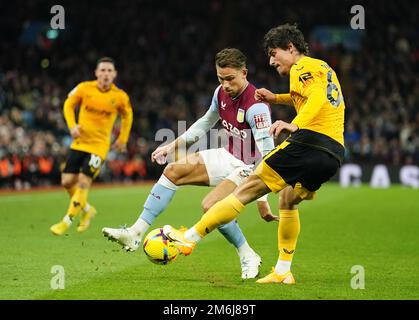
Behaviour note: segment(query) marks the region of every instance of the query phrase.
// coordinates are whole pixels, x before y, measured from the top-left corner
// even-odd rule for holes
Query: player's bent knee
[[[173,163],[171,163],[166,166],[163,172],[163,173],[170,181],[176,185],[178,184],[178,180],[182,177],[182,175],[177,168],[177,166]]]
[[[300,203],[304,199],[300,197],[300,195],[294,191],[292,187],[289,186],[281,191],[280,206],[281,209],[289,210],[293,210],[296,209],[296,205]]]
[[[78,187],[84,189],[90,188],[91,184],[93,179],[83,174],[79,174],[78,181]]]
[[[64,176],[62,176],[61,179],[61,185],[66,189],[70,189],[75,184],[77,180],[72,177]]]
[[[243,181],[243,183],[232,193],[237,197],[239,201],[245,204],[249,203],[270,192],[269,188],[266,185],[257,175],[252,174],[247,178]]]

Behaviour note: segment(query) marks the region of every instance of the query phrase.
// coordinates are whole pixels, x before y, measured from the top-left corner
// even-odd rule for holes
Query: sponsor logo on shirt
[[[229,135],[239,137],[243,139],[246,139],[248,135],[247,134],[246,130],[240,130],[236,127],[234,126],[230,123],[223,119],[222,124],[226,131],[228,136]]]
[[[266,113],[261,113],[263,114],[258,114],[254,116],[255,124],[256,128],[258,129],[262,129],[267,128],[270,126],[269,119]]]
[[[100,116],[109,117],[112,115],[112,112],[106,111],[108,110],[103,110],[97,109],[93,107],[87,105],[86,104],[85,109],[87,112],[95,114]]]

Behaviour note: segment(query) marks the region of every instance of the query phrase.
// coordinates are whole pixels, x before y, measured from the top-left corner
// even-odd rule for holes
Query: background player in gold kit
[[[275,121],[270,130],[271,134],[277,135],[284,130],[290,133],[288,138],[266,156],[256,169],[254,173],[229,196],[216,204],[190,229],[185,232],[179,231],[167,225],[162,229],[166,236],[175,241],[180,251],[186,255],[191,253],[196,243],[220,224],[226,223],[237,217],[246,204],[269,192],[278,192],[282,190],[280,206],[280,215],[278,231],[278,242],[279,256],[277,264],[270,274],[256,282],[263,283],[281,283],[294,284],[295,280],[290,270],[292,260],[300,230],[299,212],[297,206],[301,201],[313,199],[316,190],[333,176],[339,167],[344,154],[343,132],[344,126],[344,102],[339,83],[335,73],[324,61],[307,57],[308,47],[301,32],[296,26],[286,24],[270,30],[265,36],[264,42],[270,65],[276,69],[281,76],[290,76],[290,92],[286,94],[275,94],[264,88],[256,90],[255,98],[260,101],[293,105],[298,115],[291,122]]]
[[[62,175],[62,184],[71,197],[69,208],[63,220],[49,228],[54,235],[63,235],[71,225],[74,217],[82,213],[77,231],[82,232],[88,228],[91,219],[96,213],[96,209],[87,202],[88,191],[93,181],[99,173],[110,147],[112,128],[119,113],[121,117],[121,128],[119,136],[112,147],[121,152],[126,150],[126,146],[132,123],[132,109],[128,95],[122,90],[116,87],[114,83],[117,73],[113,59],[105,57],[98,60],[95,72],[97,80],[82,82],[70,92],[64,104],[64,116],[73,139],[70,150]],[[77,106],[80,106],[77,122],[75,113]]]

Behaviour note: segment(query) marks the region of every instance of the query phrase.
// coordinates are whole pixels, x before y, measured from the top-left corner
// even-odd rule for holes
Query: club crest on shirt
[[[238,111],[237,116],[237,120],[239,123],[243,123],[244,121],[244,117],[245,111],[243,109],[239,108]]]

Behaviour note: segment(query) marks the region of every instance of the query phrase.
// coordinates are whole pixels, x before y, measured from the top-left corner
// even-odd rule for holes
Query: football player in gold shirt
[[[227,223],[238,216],[246,204],[269,192],[281,192],[278,234],[278,243],[279,255],[277,263],[270,274],[256,282],[261,283],[279,283],[294,284],[295,280],[290,270],[292,260],[300,230],[299,212],[297,206],[301,201],[313,199],[316,191],[337,172],[344,155],[344,143],[343,138],[345,105],[340,86],[335,73],[326,62],[306,56],[308,48],[301,31],[294,25],[285,24],[272,29],[265,35],[264,42],[270,64],[282,76],[290,76],[290,92],[286,94],[275,94],[264,88],[256,90],[255,96],[257,100],[274,104],[286,104],[294,106],[297,115],[291,123],[277,121],[270,127],[270,133],[276,136],[282,131],[290,133],[289,137],[281,144],[265,156],[252,175],[229,196],[216,204],[202,216],[201,220],[186,232],[177,230],[167,224],[163,229],[164,234],[176,243],[179,250],[185,255],[190,254],[197,243],[220,224]]]
[[[77,230],[82,233],[89,227],[91,218],[96,214],[96,209],[87,202],[88,191],[93,181],[97,176],[110,148],[112,128],[119,113],[121,117],[121,127],[119,135],[112,147],[121,152],[125,151],[132,123],[132,108],[128,95],[122,90],[116,87],[114,83],[117,73],[113,59],[105,57],[98,60],[95,72],[97,80],[83,82],[76,86],[69,94],[64,104],[64,116],[73,139],[68,157],[62,175],[62,184],[71,197],[70,204],[66,215],[61,221],[50,228],[51,232],[56,235],[63,235],[71,225],[74,218],[81,212],[80,222]],[[76,121],[76,109],[79,105],[78,119]]]

